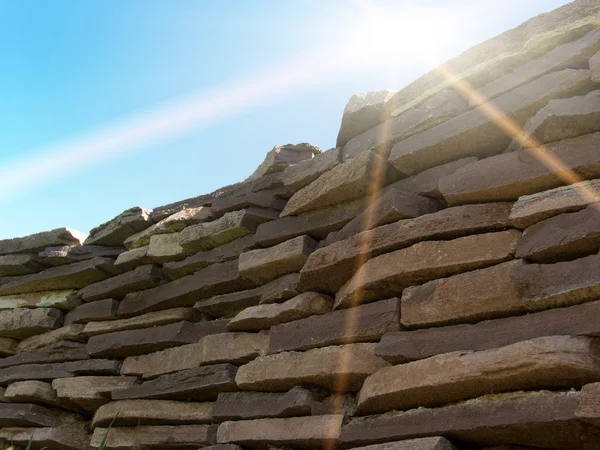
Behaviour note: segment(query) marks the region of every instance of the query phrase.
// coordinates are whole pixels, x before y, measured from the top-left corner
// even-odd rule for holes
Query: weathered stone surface
[[[19,342],[16,348],[17,352],[25,352],[57,343],[57,342],[64,341],[83,342],[87,339],[83,333],[84,326],[80,324],[69,324],[57,329],[40,334],[34,335]]]
[[[9,337],[19,339],[23,339],[58,328],[63,324],[63,313],[59,310],[55,308],[40,308],[34,309],[16,308],[14,309],[0,311],[0,337]]]
[[[394,169],[390,166],[384,158],[373,152],[364,152],[355,158],[337,166],[322,175],[316,180],[292,196],[281,213],[281,217],[292,215],[297,215],[303,212],[319,209],[348,200],[363,197],[368,194],[370,188],[375,184],[380,183],[384,185],[396,180],[398,176]]]
[[[575,415],[588,421],[596,424],[600,423],[600,383],[589,383],[581,388],[581,400],[575,412]]]
[[[290,216],[286,217],[259,225],[256,232],[256,241],[261,245],[265,247],[269,247],[280,243],[292,238],[303,235],[307,235],[317,239],[324,239],[329,233],[340,229],[365,209],[366,203],[366,199],[355,199],[328,207],[324,209],[303,213],[297,216]]]
[[[202,448],[205,450],[244,450],[240,446],[233,444],[217,444],[210,446]]]
[[[438,93],[417,107],[405,111],[395,117],[385,121],[348,141],[343,150],[344,160],[354,157],[362,152],[373,150],[387,155],[394,144],[415,134],[420,133],[460,114],[468,109],[468,104],[464,97],[453,89],[447,89]]]
[[[164,400],[121,400],[103,405],[95,413],[91,424],[93,428],[100,427],[108,427],[115,418],[114,426],[158,425],[199,424],[212,422],[213,403],[194,403]]]
[[[212,212],[209,207],[201,206],[193,208],[184,209],[163,219],[140,232],[130,236],[124,241],[124,245],[129,249],[137,248],[149,245],[151,236],[157,234],[168,234],[178,232],[189,226],[210,220],[212,216]]]
[[[227,320],[218,320],[205,322],[195,323],[185,321],[143,329],[129,330],[92,336],[88,341],[87,350],[91,356],[108,358],[119,357],[124,357],[154,352],[177,346],[196,342],[201,338],[210,334],[224,333],[226,330]]]
[[[363,231],[404,219],[412,218],[427,214],[433,213],[441,209],[441,205],[437,201],[415,194],[397,189],[389,189],[382,194],[379,198],[365,209],[365,211],[353,219],[340,230],[329,234],[322,246],[329,245],[334,242],[348,238]]]
[[[338,386],[339,378],[343,377],[345,384],[344,389],[351,392],[358,391],[366,377],[389,364],[382,359],[374,355],[375,344],[360,343],[314,349],[303,352],[288,352],[259,357],[239,368],[236,378],[236,382],[239,388],[245,390],[270,391],[286,391],[299,384],[318,386],[332,389]]]
[[[67,265],[51,268],[35,274],[19,276],[20,277],[7,277],[0,279],[0,293],[2,295],[43,291],[74,289],[82,288],[92,283],[103,280],[111,276],[115,272],[111,272],[113,261],[112,259],[100,257]]]
[[[146,265],[138,267],[132,271],[124,273],[100,282],[89,285],[79,291],[79,296],[86,302],[108,298],[122,299],[128,293],[152,288],[164,283],[169,279],[163,273],[160,267],[153,265]]]
[[[256,182],[244,183],[232,190],[217,197],[212,203],[211,208],[214,217],[219,217],[226,213],[253,207],[264,208],[281,211],[287,202],[278,196],[283,193],[282,189],[261,190],[259,193],[253,190],[255,184],[261,182],[261,179]]]
[[[270,248],[252,250],[241,254],[239,258],[239,272],[241,276],[260,284],[266,283],[289,273],[297,272],[302,268],[308,257],[315,249],[317,242],[308,236],[300,236]]]
[[[33,449],[37,449],[46,448],[54,450],[94,450],[89,444],[90,438],[86,431],[85,424],[81,422],[72,424],[68,423],[62,425],[58,427],[30,428],[3,428],[0,432],[0,440],[4,439],[13,444],[25,447],[31,441]]]
[[[172,279],[179,278],[186,275],[190,275],[210,265],[224,262],[238,258],[241,253],[256,248],[255,235],[248,235],[223,245],[207,251],[201,251],[181,261],[168,262],[163,265],[164,272]]]
[[[534,307],[530,302],[522,300],[512,279],[511,272],[523,264],[521,260],[517,260],[504,263],[488,268],[476,270],[447,278],[435,280],[419,286],[410,287],[404,290],[402,297],[402,324],[408,328],[419,328],[477,321],[502,317],[513,314],[523,313]]]
[[[61,246],[48,247],[44,250],[38,253],[37,259],[44,264],[52,266],[58,266],[95,258],[98,257],[117,258],[124,250],[121,246],[111,247],[96,245],[67,245]]]
[[[312,408],[315,401],[313,394],[309,391],[301,387],[295,387],[283,394],[275,393],[241,392],[220,393],[214,405],[212,413],[215,420],[220,421],[228,420],[251,419],[267,417],[290,417],[311,415]]]
[[[320,347],[358,342],[378,341],[382,335],[390,331],[396,331],[400,329],[400,299],[395,298],[341,311],[335,311],[330,313],[294,321],[275,326],[271,330],[271,337],[269,349],[269,353],[275,353],[293,350],[305,350]]]
[[[45,268],[34,255],[28,254],[12,254],[8,255],[0,255],[0,277],[11,276],[16,276],[30,274],[38,272]]]
[[[600,52],[598,52],[590,59],[589,63],[592,76],[592,81],[599,83],[600,83]]]
[[[218,364],[195,368],[161,376],[155,379],[127,389],[116,390],[112,392],[112,400],[133,399],[165,399],[203,401],[211,401],[216,400],[219,393],[237,390],[235,379],[237,368],[230,364]]]
[[[14,238],[10,239],[0,240],[0,255],[4,255],[12,253],[36,253],[41,251],[50,246],[69,245],[80,245],[85,238],[85,234],[69,228],[58,228],[53,230],[38,233],[23,237]]]
[[[461,442],[466,442],[474,446],[510,444],[520,444],[537,448],[547,448],[571,450],[587,449],[592,450],[596,447],[600,435],[597,428],[582,424],[574,414],[580,399],[580,392],[543,392],[520,392],[497,395],[489,395],[453,405],[437,408],[419,408],[404,412],[393,412],[382,415],[355,419],[345,426],[339,438],[342,448],[366,444],[419,437],[444,435]]]
[[[513,317],[485,321],[474,324],[465,324],[409,331],[401,331],[386,333],[376,347],[376,354],[392,363],[397,364],[429,357],[440,354],[463,350],[479,351],[503,346],[539,337],[558,335],[600,335],[600,325],[596,319],[600,313],[600,301],[563,308],[559,308]],[[271,334],[272,342],[275,342],[275,329]]]
[[[157,234],[151,236],[146,255],[152,262],[163,263],[173,261],[181,260],[187,257],[191,252],[181,247],[179,243],[180,233],[170,233],[168,234]]]
[[[65,324],[67,325],[73,323],[85,323],[93,321],[102,321],[115,319],[117,315],[119,303],[116,299],[109,298],[108,299],[100,300],[84,304],[75,308],[65,316]]]
[[[581,211],[561,214],[542,221],[525,230],[516,252],[517,257],[536,262],[554,262],[567,259],[571,259],[596,253],[600,250],[600,202],[591,204]]]
[[[7,357],[0,359],[0,368],[2,368],[19,365],[47,363],[71,361],[84,360],[90,357],[85,348],[86,344],[66,341],[62,341],[46,347],[28,352],[23,352],[16,355]]]
[[[87,336],[93,336],[101,334],[129,330],[148,328],[167,324],[182,321],[193,321],[197,319],[198,314],[193,308],[175,308],[162,311],[152,312],[126,319],[113,320],[105,322],[88,322],[82,332]]]
[[[339,165],[341,148],[333,148],[315,156],[311,159],[303,161],[285,168],[280,177],[282,186],[282,197],[290,197],[296,192],[303,188],[315,180],[324,173],[330,170],[337,165]]]
[[[61,425],[61,420],[55,412],[42,406],[30,404],[20,404],[0,403],[0,426],[5,427],[52,427]]]
[[[261,293],[260,300],[260,304],[279,303],[292,298],[300,294],[297,288],[299,277],[299,273],[293,273],[283,276],[263,285],[259,288]]]
[[[570,67],[580,66],[584,67],[591,56],[600,49],[600,33],[597,29],[576,40],[558,46],[539,58],[531,60],[505,75],[478,89],[476,94],[471,95],[470,104],[479,105],[481,96],[488,101],[548,73]]]
[[[231,421],[225,422],[219,425],[217,439],[218,443],[234,443],[252,446],[267,443],[271,445],[288,445],[312,448],[321,448],[328,445],[334,445],[340,433],[344,417],[343,415],[324,415],[320,416],[285,418],[269,418],[239,421],[235,422]]]
[[[565,212],[574,212],[583,209],[595,200],[596,197],[600,199],[600,179],[598,180],[593,180],[560,187],[539,193],[520,197],[519,199],[513,206],[510,217],[511,222],[516,228],[525,229],[541,221]]]
[[[356,447],[355,450],[456,450],[456,447],[449,441],[445,438],[441,437],[426,437],[395,442],[391,442],[382,444],[378,444],[362,447]]]
[[[528,150],[498,155],[467,165],[453,174],[440,179],[439,188],[449,205],[468,203],[515,200],[524,195],[528,195],[554,188],[565,184],[552,168],[547,167]],[[567,167],[573,170],[585,179],[600,178],[600,156],[597,151],[600,140],[600,132],[548,144],[544,149],[557,158]]]
[[[72,377],[56,379],[52,381],[52,387],[56,392],[59,399],[67,400],[75,404],[88,411],[94,411],[104,404],[110,401],[111,392],[118,389],[125,389],[135,385],[138,381],[136,377],[114,376],[80,376],[76,377]]]
[[[55,308],[68,311],[76,307],[81,304],[81,300],[76,298],[74,290],[61,290],[58,291],[34,292],[30,293],[6,295],[0,296],[0,309],[29,308],[37,308],[41,307],[50,308]]]
[[[194,308],[199,311],[214,317],[222,317],[231,316],[250,307],[258,305],[260,301],[263,287],[252,289],[214,296],[207,299],[201,300],[195,303]]]
[[[382,369],[366,379],[358,397],[358,413],[369,414],[401,409],[436,406],[489,394],[520,390],[530,390],[543,388],[562,389],[577,387],[597,380],[600,374],[600,359],[596,353],[598,339],[587,337],[554,336],[537,338],[494,349],[475,352],[453,352]]]
[[[506,148],[510,140],[509,136],[497,123],[498,117],[489,118],[484,111],[486,104],[475,109],[462,114],[420,134],[414,135],[398,143],[392,148],[389,159],[398,171],[407,175],[413,175],[429,168],[468,156],[489,156],[499,153]],[[521,126],[551,99],[583,94],[593,89],[594,85],[590,79],[590,70],[582,70],[566,69],[559,72],[551,73],[524,85],[499,97],[494,101],[494,105],[516,123]]]
[[[337,292],[369,257],[373,257],[409,246],[424,240],[447,239],[478,233],[502,230],[509,226],[508,218],[510,211],[510,203],[471,205],[456,208],[449,208],[435,213],[401,221],[366,231],[347,239],[317,250],[310,255],[300,274],[299,290],[332,293]]]
[[[308,143],[277,145],[267,153],[265,159],[254,172],[246,181],[253,181],[272,173],[283,171],[286,167],[303,161],[312,159],[314,155],[320,154],[322,152],[320,148]]]
[[[305,292],[295,297],[280,304],[266,304],[248,307],[236,315],[227,325],[227,330],[232,331],[258,331],[263,329],[267,329],[275,325],[305,318],[314,315],[323,314],[331,311],[333,304],[331,297],[321,294],[310,292]]]
[[[396,91],[385,89],[373,91],[362,93],[354,94],[350,99],[345,107],[339,132],[337,137],[336,146],[343,147],[348,141],[387,120],[391,117],[391,105],[388,101],[392,98]]]
[[[13,356],[16,352],[17,346],[20,342],[16,340],[11,338],[4,337],[0,337],[0,357]]]
[[[149,227],[153,223],[150,217],[150,211],[140,207],[133,207],[123,212],[111,220],[92,229],[84,244],[91,244],[108,246],[115,245],[122,245],[126,238]]]
[[[141,375],[145,378],[151,378],[161,375],[206,365],[222,363],[244,363],[266,353],[269,345],[269,333],[222,333],[220,334],[208,335],[200,339],[197,343],[180,346],[144,355],[127,357],[123,363],[120,374],[129,375]]]
[[[15,403],[30,403],[51,406],[57,406],[58,400],[55,392],[50,383],[32,380],[17,382],[8,385],[4,394],[5,398],[10,402]]]
[[[150,264],[154,261],[147,256],[149,246],[144,246],[136,249],[125,251],[118,256],[114,264],[117,268],[123,271],[128,271],[133,269],[141,265]]]
[[[119,314],[123,316],[132,315],[179,306],[191,306],[198,300],[216,295],[234,292],[255,287],[255,283],[242,277],[238,270],[238,261],[235,260],[212,265],[193,274],[173,281],[148,290],[128,294],[120,303]]]
[[[60,378],[72,377],[78,375],[118,375],[120,369],[121,363],[117,361],[98,359],[89,359],[87,360],[73,361],[61,363],[41,364],[31,364],[20,366],[16,366],[0,369],[0,385],[6,385],[18,381],[34,380],[49,381]]]
[[[209,444],[214,444],[216,440],[217,425],[182,425],[180,426],[149,426],[121,427],[112,428],[108,434],[107,444],[107,448],[118,450],[129,450],[133,448],[158,448],[181,449],[190,449]],[[96,428],[93,434],[90,442],[93,447],[99,446],[108,430],[105,428]]]
[[[259,224],[256,220],[247,213],[246,209],[227,213],[222,217],[211,222],[202,223],[188,227],[181,232],[179,244],[189,251],[203,251],[210,250],[245,236],[254,232]]]
[[[490,266],[510,260],[514,256],[521,233],[515,229],[501,232],[467,236],[448,241],[430,241],[418,243],[408,248],[385,254],[371,259],[361,266],[351,279],[336,294],[335,308],[343,308],[398,295],[407,287],[422,284],[428,281]]]

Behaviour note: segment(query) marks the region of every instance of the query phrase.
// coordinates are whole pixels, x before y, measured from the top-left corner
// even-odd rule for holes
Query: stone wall
[[[600,450],[600,2],[578,0],[478,46],[398,92],[382,91],[354,96],[345,110],[336,148],[324,152],[310,144],[276,146],[247,181],[150,211],[135,207],[84,235],[66,228],[0,242],[0,442],[24,447],[31,437],[34,449],[96,449],[108,431],[108,449],[238,449],[301,448],[393,450],[508,449]]]

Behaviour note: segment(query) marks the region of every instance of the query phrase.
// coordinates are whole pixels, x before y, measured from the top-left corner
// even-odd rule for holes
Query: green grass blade
[[[117,413],[112,420],[101,443],[99,447],[98,446],[98,450],[106,450],[108,436],[111,429],[119,414],[120,413]]]

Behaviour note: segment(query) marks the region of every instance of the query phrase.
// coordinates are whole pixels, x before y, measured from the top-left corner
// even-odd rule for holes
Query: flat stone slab
[[[575,412],[576,416],[581,418],[586,421],[596,425],[600,423],[600,383],[597,382],[588,384],[582,387],[581,392],[581,400]]]
[[[38,253],[36,258],[42,263],[49,266],[57,266],[69,264],[98,257],[116,258],[125,250],[120,246],[111,247],[96,245],[65,245],[63,246],[57,246],[49,247]]]
[[[68,228],[58,228],[53,230],[38,233],[23,237],[0,240],[0,255],[4,255],[14,253],[36,253],[41,251],[50,246],[71,245],[81,245],[86,235],[78,231]]]
[[[29,308],[56,308],[65,311],[71,310],[81,304],[81,301],[74,295],[76,291],[71,289],[66,290],[37,292],[7,295],[0,296],[0,309]]]
[[[216,443],[216,437],[217,425],[181,425],[179,426],[153,426],[119,427],[111,428],[106,442],[107,448],[118,450],[128,450],[134,448],[161,448],[188,449]],[[96,428],[92,436],[90,443],[94,448],[101,444],[108,429],[102,428]]]
[[[288,166],[299,163],[306,160],[310,160],[316,155],[322,152],[320,148],[309,143],[275,145],[267,154],[264,160],[254,172],[245,182],[254,181],[273,173],[281,172]]]
[[[34,364],[49,363],[71,361],[85,360],[90,358],[83,343],[65,341],[61,341],[43,348],[21,353],[0,359],[0,368],[29,364]]]
[[[254,192],[255,183],[252,182],[239,185],[229,191],[217,196],[211,204],[211,208],[214,217],[221,217],[224,213],[255,207],[281,211],[285,205],[286,201],[279,196],[284,193],[281,188],[277,189],[262,190],[259,192]],[[257,183],[262,182],[259,179]]]
[[[324,415],[319,416],[288,418],[269,418],[239,421],[235,422],[230,421],[219,424],[217,442],[222,443],[233,443],[251,446],[261,444],[298,446],[312,448],[320,448],[335,444],[340,432],[344,418],[344,415]]]
[[[150,211],[140,207],[133,207],[123,212],[111,220],[92,229],[84,243],[88,245],[91,244],[108,246],[115,245],[122,245],[128,237],[145,229],[152,225],[153,221],[150,217]]]
[[[0,277],[25,275],[38,272],[46,268],[40,262],[35,255],[27,254],[10,254],[8,255],[0,255]]]
[[[376,444],[363,447],[356,447],[355,450],[456,450],[456,448],[450,441],[443,437],[427,437],[425,438],[410,439],[396,442],[392,442],[381,444]],[[506,450],[512,450],[510,449],[503,449]]]
[[[281,197],[289,197],[315,180],[323,174],[329,171],[339,164],[341,157],[341,148],[334,148],[316,155],[311,159],[300,162],[286,167],[281,173],[282,191]]]
[[[15,354],[17,350],[18,341],[14,339],[5,337],[0,337],[0,356],[3,357],[11,356]]]
[[[317,246],[317,242],[308,236],[300,236],[289,240],[270,248],[251,250],[241,254],[239,258],[239,272],[241,276],[250,280],[258,284],[263,284],[290,273],[298,272],[304,265],[309,256]]]
[[[510,141],[509,135],[496,124],[497,117],[492,119],[485,114],[483,105],[451,119],[420,134],[414,135],[396,144],[391,150],[389,161],[400,172],[406,175],[413,175],[429,168],[451,161],[470,156],[482,157],[497,154],[504,150]],[[499,97],[494,101],[494,105],[516,123],[522,126],[540,109],[545,106],[550,99],[584,94],[594,89],[589,70],[564,69],[541,77]]]
[[[70,324],[59,328],[39,334],[34,335],[19,342],[16,348],[17,353],[26,352],[63,341],[81,342],[85,342],[87,339],[83,333],[84,325],[80,324]]]
[[[354,342],[369,342],[378,341],[383,334],[400,329],[400,300],[396,298],[390,299],[341,311],[336,311],[321,315],[317,315],[294,321],[274,326],[270,333],[271,337],[269,349],[269,353],[277,353],[285,351],[298,351],[333,345],[346,344]]]
[[[458,208],[448,208],[435,213],[401,221],[375,228],[317,250],[310,255],[300,274],[299,289],[303,291],[314,291],[328,293],[335,293],[347,282],[360,266],[370,258],[407,247],[421,241],[429,240],[450,239],[482,232],[500,231],[510,226],[508,219],[511,205],[507,203],[469,205]]]
[[[192,253],[184,248],[179,244],[180,236],[180,232],[177,233],[161,234],[152,235],[150,239],[146,256],[154,263],[158,263],[162,264],[167,262],[176,261],[184,259]]]
[[[54,450],[94,450],[89,444],[91,438],[87,433],[84,423],[77,423],[73,424],[64,424],[58,427],[28,428],[3,428],[0,432],[0,440],[5,439],[12,444],[26,447],[31,440],[34,449],[47,447],[46,448]]]
[[[545,165],[528,150],[523,150],[493,156],[465,166],[454,173],[440,179],[439,189],[449,205],[470,203],[517,200],[520,196],[533,194],[564,185],[564,181],[550,168]],[[555,142],[546,145],[544,149],[560,160],[566,166],[587,179],[600,178],[600,156],[597,151],[600,140],[600,133],[594,133]]]
[[[121,365],[120,361],[97,359],[87,359],[89,360],[73,361],[61,363],[41,364],[31,364],[20,366],[16,366],[0,369],[0,385],[6,385],[18,381],[34,380],[45,381],[51,381],[55,379],[71,377],[79,375],[118,375]]]
[[[374,355],[375,344],[362,343],[313,349],[305,352],[288,352],[259,357],[239,368],[236,378],[237,386],[243,390],[270,391],[286,391],[299,384],[323,387],[329,389],[338,388],[352,392],[358,391],[366,377],[376,371],[390,364]],[[344,384],[339,379],[343,378]]]
[[[512,259],[516,251],[521,234],[517,229],[500,232],[468,236],[448,241],[430,241],[418,243],[408,248],[385,254],[371,259],[361,266],[351,279],[336,294],[335,308],[343,308],[403,294],[404,289],[410,286],[417,285],[436,279],[494,265]]]
[[[119,270],[126,271],[132,270],[141,265],[150,264],[154,261],[148,257],[149,244],[148,246],[141,247],[134,249],[122,252],[117,258],[114,264]]]
[[[313,394],[309,391],[301,387],[295,387],[285,393],[237,392],[220,393],[214,405],[212,412],[214,419],[218,421],[231,420],[243,420],[270,417],[294,417],[311,415],[312,408],[315,401]]]
[[[585,256],[600,251],[600,203],[592,203],[581,211],[561,214],[542,221],[525,230],[517,248],[516,256],[535,262],[553,262]]]
[[[591,57],[589,62],[591,73],[592,81],[599,83],[600,81],[600,52],[598,52],[593,56]]]
[[[93,321],[102,321],[116,319],[119,303],[116,299],[108,298],[107,299],[95,301],[78,306],[65,316],[65,324],[67,325],[73,323],[85,323]]]
[[[54,407],[61,406],[55,392],[50,383],[32,380],[12,383],[7,387],[4,396],[10,403],[30,403]]]
[[[5,427],[53,427],[61,425],[61,421],[57,413],[52,410],[42,406],[30,404],[20,404],[0,403],[0,426]]]
[[[113,376],[78,376],[76,377],[59,378],[52,381],[52,387],[56,392],[58,398],[69,402],[75,404],[88,411],[93,412],[101,406],[110,401],[111,392],[118,389],[126,389],[138,383],[137,377]]]
[[[137,399],[163,399],[193,401],[215,401],[220,392],[227,392],[237,390],[235,379],[237,368],[231,364],[218,364],[185,370],[161,376],[157,378],[129,388],[112,391],[112,400]]]
[[[38,308],[34,309],[20,308],[11,309],[0,311],[0,336],[19,339],[23,339],[52,330],[56,329],[62,326],[64,317],[62,312],[58,309],[54,308]]]
[[[437,406],[488,394],[541,388],[562,389],[577,387],[596,380],[600,371],[600,360],[593,350],[598,342],[596,338],[563,336],[537,338],[494,349],[475,352],[456,352],[444,354],[383,369],[367,378],[358,396],[358,414],[369,414],[423,407]]]

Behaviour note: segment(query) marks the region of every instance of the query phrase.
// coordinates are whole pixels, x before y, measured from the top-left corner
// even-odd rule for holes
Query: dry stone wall
[[[344,113],[336,148],[324,151],[310,144],[276,146],[247,180],[212,193],[149,210],[133,207],[85,235],[66,228],[0,241],[0,444],[25,447],[31,438],[32,449],[89,450],[98,447],[108,432],[107,449],[336,449],[391,450],[521,449],[600,450],[600,2],[578,0],[471,49],[446,65],[446,77],[433,71],[401,91],[382,91],[354,96]]]

